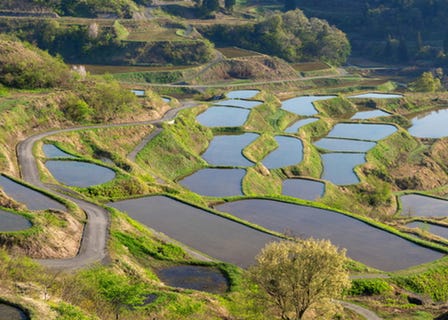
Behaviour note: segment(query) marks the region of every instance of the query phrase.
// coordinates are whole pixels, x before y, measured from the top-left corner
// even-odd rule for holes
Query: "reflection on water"
[[[421,195],[415,194],[409,194],[407,195],[403,195],[399,198],[402,204],[401,215],[406,216],[414,217],[418,216],[423,217],[444,217],[448,216],[448,201],[444,200]]]
[[[372,118],[389,116],[392,115],[388,113],[381,110],[372,110],[370,111],[361,111],[356,113],[351,119],[370,119]]]
[[[321,155],[323,163],[324,170],[323,171],[322,179],[328,180],[337,185],[347,185],[359,183],[359,179],[355,173],[354,168],[358,165],[365,163],[365,154],[345,153],[329,153]]]
[[[247,109],[251,109],[262,104],[262,102],[260,101],[245,100],[233,99],[230,99],[221,101],[215,103],[215,105],[227,106],[244,108]]]
[[[18,231],[30,228],[32,226],[31,222],[22,216],[21,215],[15,214],[2,210],[0,210],[0,232],[7,232]]]
[[[336,97],[334,96],[301,96],[303,97],[298,97],[283,101],[282,104],[282,109],[301,116],[307,116],[314,115],[318,113],[313,104],[314,101],[326,100]]]
[[[282,189],[282,194],[290,196],[307,200],[315,200],[323,195],[325,190],[325,184],[321,182],[305,179],[288,179],[283,182]]]
[[[408,130],[410,134],[417,137],[426,138],[439,138],[443,137],[448,136],[448,109],[441,110],[436,110],[429,113],[425,113],[412,118],[412,126]]]
[[[288,166],[300,163],[303,157],[303,146],[301,140],[293,137],[281,136],[276,136],[275,139],[278,145],[278,148],[274,150],[264,158],[262,162],[266,167],[270,169],[275,168],[279,168]]]
[[[388,136],[397,131],[396,127],[392,125],[378,124],[368,124],[346,123],[340,123],[335,125],[333,129],[329,133],[326,137],[344,138],[348,139],[376,141],[380,140]]]
[[[406,226],[410,228],[419,228],[423,230],[438,236],[448,239],[448,227],[445,227],[429,223],[419,222],[413,222],[406,225]]]
[[[42,147],[42,149],[45,155],[45,157],[50,158],[76,158],[76,157],[63,151],[54,145],[52,144],[44,144]]]
[[[260,91],[258,90],[237,90],[229,92],[225,95],[230,99],[250,99],[257,95]]]
[[[278,239],[277,238],[208,212],[203,210],[163,196],[153,196],[116,202],[108,205],[128,213],[130,217],[191,247],[220,260],[232,263],[245,268],[254,262],[254,258],[265,244]]]
[[[0,303],[0,320],[28,320],[29,318],[22,310],[18,308],[4,303]]]
[[[443,254],[417,245],[411,242],[387,232],[381,230],[353,218],[332,211],[269,200],[249,199],[226,203],[216,206],[218,210],[229,213],[243,219],[273,230],[306,238],[310,237],[328,239],[337,246],[347,249],[347,255],[352,258],[375,268],[387,271],[403,269],[440,258]]]
[[[182,265],[180,266],[176,266],[165,268],[157,272],[158,277],[165,283],[170,286],[209,292],[214,293],[225,293],[228,289],[228,281],[220,271],[211,267],[187,265]]]
[[[65,161],[51,160],[44,163],[54,177],[63,184],[70,186],[87,187],[104,183],[109,181],[115,178],[115,172],[108,168],[101,166],[95,164],[77,161]]]
[[[356,95],[352,96],[349,96],[349,98],[362,98],[381,99],[394,99],[401,98],[404,96],[397,94],[393,94],[375,93],[367,93],[365,94]]]
[[[250,133],[246,133],[241,135],[231,135],[215,136],[207,149],[202,156],[204,160],[205,160],[210,164],[218,166],[250,166],[254,164],[242,155],[242,151],[244,148],[258,138],[259,134]]]
[[[246,172],[244,169],[211,169],[209,168],[200,170],[189,176],[179,181],[180,184],[194,192],[203,195],[208,196],[221,197],[242,195],[242,180]]]
[[[314,145],[320,148],[325,149],[330,151],[349,152],[366,152],[375,146],[376,142],[345,139],[329,138],[324,138],[314,142]]]
[[[295,133],[302,127],[306,125],[314,122],[320,120],[317,118],[305,118],[307,119],[302,119],[296,122],[287,128],[286,127],[285,132],[290,133]]]
[[[51,198],[41,193],[29,188],[10,179],[0,174],[0,185],[5,193],[12,198],[18,202],[25,204],[29,210],[36,210],[57,209],[62,211],[66,210],[65,206]]]
[[[250,110],[243,109],[239,108],[214,106],[216,107],[211,107],[204,112],[198,115],[196,119],[201,125],[209,127],[235,127],[242,126],[245,122],[250,112]]]

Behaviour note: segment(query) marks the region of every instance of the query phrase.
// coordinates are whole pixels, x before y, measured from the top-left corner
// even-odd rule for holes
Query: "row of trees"
[[[329,25],[326,21],[315,18],[308,19],[299,9],[281,14],[277,13],[267,17],[258,23],[250,23],[243,25],[214,25],[201,28],[201,32],[211,39],[215,43],[235,46],[258,51],[268,54],[277,56],[292,62],[307,60],[313,60],[320,59],[338,65],[344,63],[350,52],[350,45],[344,33],[338,29]]]

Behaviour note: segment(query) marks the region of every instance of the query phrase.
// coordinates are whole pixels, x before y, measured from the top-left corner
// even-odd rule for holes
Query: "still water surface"
[[[196,117],[197,120],[201,125],[209,127],[238,127],[243,125],[247,119],[250,112],[250,110],[239,108],[228,107],[214,106],[216,107],[211,107]]]
[[[67,161],[49,160],[45,164],[55,179],[68,186],[87,187],[104,183],[109,181],[115,178],[115,172],[108,168],[101,166],[95,164],[77,161]]]
[[[64,211],[66,208],[64,205],[45,195],[41,193],[16,182],[0,174],[0,185],[5,193],[9,196],[17,201],[26,205],[28,209],[33,210],[37,210],[56,209]]]
[[[244,169],[227,169],[207,168],[198,171],[187,177],[179,181],[180,184],[194,192],[203,195],[208,196],[221,197],[242,195],[242,180],[246,172]]]
[[[358,220],[333,211],[269,200],[253,199],[247,199],[223,204],[216,207],[219,211],[227,212],[238,217],[275,231],[284,232],[302,237],[310,237],[328,239],[337,246],[347,249],[347,255],[352,258],[368,265],[385,271],[389,271],[402,269],[441,258],[443,254],[417,245],[404,239],[371,226]]]
[[[254,258],[266,243],[278,240],[278,238],[261,232],[203,210],[164,196],[152,196],[143,198],[127,200],[112,203],[108,205],[128,213],[130,217],[187,245],[213,257],[245,268],[254,262]]]

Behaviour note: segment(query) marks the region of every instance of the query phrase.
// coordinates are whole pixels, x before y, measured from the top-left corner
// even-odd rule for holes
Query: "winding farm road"
[[[106,260],[108,256],[107,251],[107,244],[109,224],[109,215],[107,210],[93,203],[66,195],[41,182],[39,176],[39,172],[36,161],[33,154],[33,147],[35,143],[44,138],[51,135],[78,130],[140,125],[156,124],[160,124],[164,121],[172,120],[180,110],[194,106],[196,103],[192,101],[187,101],[178,108],[172,109],[165,113],[161,119],[141,122],[136,122],[120,124],[111,124],[75,127],[55,130],[34,135],[20,142],[17,146],[17,156],[22,179],[34,185],[72,201],[85,211],[87,218],[79,250],[77,256],[67,259],[42,259],[38,261],[48,267],[69,271],[85,267],[96,262],[102,262]],[[147,137],[137,147],[130,155],[137,154],[151,138],[155,136],[153,132]],[[155,132],[160,132],[160,129],[156,129]],[[57,187],[61,190],[65,187]]]
[[[75,257],[66,259],[42,259],[38,261],[45,266],[59,270],[68,271],[79,269],[93,264],[99,262],[105,262],[108,258],[107,247],[107,243],[109,232],[109,212],[102,207],[87,201],[72,197],[57,191],[54,188],[41,182],[39,176],[39,172],[33,152],[33,147],[35,143],[44,138],[51,135],[78,130],[152,124],[157,125],[163,122],[172,120],[180,110],[192,107],[197,104],[192,101],[188,101],[183,103],[179,108],[171,109],[163,115],[161,119],[142,122],[138,122],[119,124],[110,124],[90,126],[83,126],[56,130],[37,134],[29,137],[21,142],[17,146],[17,157],[22,178],[29,183],[59,195],[77,204],[86,213],[87,217],[80,246],[78,253]],[[338,301],[342,306],[355,312],[369,320],[382,320],[375,313],[358,305],[342,301]],[[157,128],[152,132],[139,143],[134,150],[129,153],[128,158],[134,161],[136,156],[152,138],[161,132],[162,128]],[[179,243],[189,254],[200,260],[210,261],[210,258]],[[163,234],[159,234],[160,238],[170,242],[170,239]],[[65,189],[65,187],[58,186],[58,189]]]

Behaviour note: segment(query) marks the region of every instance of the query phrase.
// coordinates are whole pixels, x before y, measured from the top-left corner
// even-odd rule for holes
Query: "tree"
[[[301,319],[307,310],[318,307],[337,297],[351,285],[345,265],[347,259],[344,250],[339,250],[327,240],[322,240],[306,239],[308,240],[274,242],[266,245],[256,259],[256,264],[248,269],[248,278],[259,288],[258,298],[262,304],[270,305],[278,312],[283,320]]]
[[[434,77],[432,73],[430,72],[424,72],[421,76],[414,81],[415,82],[410,83],[410,88],[415,91],[420,92],[434,92],[440,90],[442,86],[441,85],[440,79]]]

